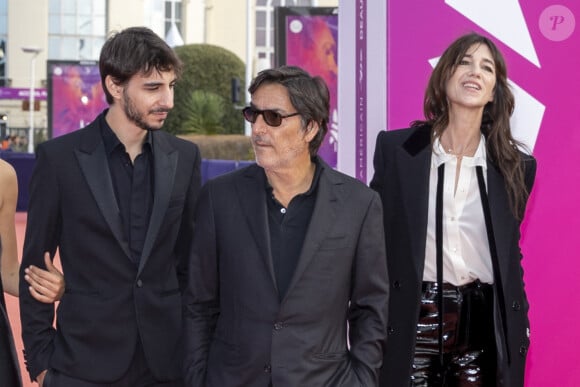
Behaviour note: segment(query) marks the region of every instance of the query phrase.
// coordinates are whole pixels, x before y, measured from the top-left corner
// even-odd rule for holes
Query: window
[[[165,0],[165,36],[170,31],[171,27],[172,19],[175,23],[178,31],[181,36],[183,31],[182,28],[182,0]]]
[[[164,19],[163,17],[164,25],[163,27],[165,40],[170,47],[180,46],[184,44],[184,41],[182,35],[182,0],[165,0]]]
[[[106,31],[106,0],[49,0],[49,37],[48,58],[63,60],[98,60],[100,50],[105,41]]]
[[[5,38],[7,33],[7,20],[8,22],[7,13],[7,0],[0,0],[0,38]]]
[[[255,38],[256,52],[260,62],[260,67],[272,67],[274,63],[273,57],[274,51],[274,8],[278,6],[312,6],[313,0],[256,0],[256,16],[255,14],[256,25]]]

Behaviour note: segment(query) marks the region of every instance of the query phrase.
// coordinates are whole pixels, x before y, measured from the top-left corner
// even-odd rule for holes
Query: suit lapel
[[[130,253],[127,241],[123,238],[124,234],[120,212],[115,195],[112,181],[110,175],[106,152],[100,131],[100,127],[95,123],[93,126],[87,129],[80,146],[75,152],[80,168],[98,206],[102,214],[110,228],[112,233],[129,259],[130,259]]]
[[[490,214],[498,257],[500,273],[505,273],[507,270],[508,260],[501,257],[509,257],[510,242],[513,238],[514,222],[511,210],[509,204],[509,200],[505,189],[504,180],[494,164],[488,158],[487,177],[487,188],[489,200]],[[502,274],[502,280],[505,280],[504,276]]]
[[[320,246],[321,242],[325,240],[330,228],[329,225],[334,224],[340,204],[344,202],[344,192],[342,182],[322,160],[318,160],[323,168],[317,188],[316,201],[308,228],[305,237],[303,245],[292,279],[286,292],[285,298],[291,293],[293,288],[300,279],[302,275],[316,254]]]
[[[153,246],[157,238],[158,233],[168,207],[174,184],[178,158],[178,153],[166,140],[159,132],[151,132],[153,142],[154,156],[153,166],[154,170],[154,199],[152,211],[139,265],[139,273],[141,272],[151,252]]]
[[[259,166],[255,165],[246,169],[244,174],[237,180],[236,185],[239,203],[247,223],[248,228],[258,248],[258,252],[263,259],[266,267],[269,273],[276,291],[278,291],[274,273],[273,260],[271,254],[270,238],[266,200],[266,182],[263,170]]]
[[[414,263],[414,267],[417,271],[418,278],[422,278],[424,265],[428,212],[430,164],[431,160],[430,131],[428,127],[423,127],[415,131],[402,146],[396,149],[396,157],[397,173],[401,186],[402,198],[407,215],[409,232],[411,239],[412,256]]]

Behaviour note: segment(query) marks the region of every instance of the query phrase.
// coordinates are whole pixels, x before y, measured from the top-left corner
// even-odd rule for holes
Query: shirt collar
[[[121,146],[122,150],[125,151],[125,147],[120,141],[117,136],[110,127],[105,118],[106,114],[101,115],[101,132],[105,148],[107,154],[111,154],[118,146]],[[148,148],[152,150],[153,148],[152,143],[152,132],[147,130],[147,134],[143,145],[143,149]]]
[[[485,138],[483,134],[481,134],[480,142],[473,157],[463,156],[462,162],[467,166],[482,166],[485,170],[487,166],[486,159],[486,142]],[[432,158],[432,164],[434,167],[438,167],[442,164],[455,159],[453,155],[446,153],[440,142],[438,136],[434,141],[433,147]]]
[[[317,155],[311,159],[315,166],[315,171],[312,182],[310,187],[307,191],[302,194],[308,196],[313,194],[317,189],[320,178],[322,171],[322,165]],[[273,191],[273,187],[269,183],[266,177],[265,178],[265,173],[262,168],[265,179],[265,188],[269,195],[271,195]]]
[[[111,154],[121,143],[120,141],[108,124],[105,118],[105,115],[102,115],[101,120],[101,132],[105,148],[107,154]]]

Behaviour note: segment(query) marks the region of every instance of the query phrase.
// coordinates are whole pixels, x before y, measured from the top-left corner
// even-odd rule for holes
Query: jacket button
[[[387,330],[388,335],[391,335],[395,333],[395,329],[393,327],[389,326],[388,325]]]
[[[393,286],[396,290],[397,289],[401,288],[401,283],[397,280],[398,281],[394,281]]]
[[[270,364],[266,364],[265,366],[264,364],[264,372],[267,373],[271,373],[271,366]]]
[[[143,286],[142,280],[140,279],[138,279],[136,283],[137,287],[140,288]]]
[[[520,355],[525,356],[527,352],[527,347],[522,345],[519,350]]]
[[[514,301],[512,305],[512,309],[515,311],[519,311],[521,308],[521,306],[519,302],[515,301]]]
[[[277,323],[274,323],[274,330],[276,330],[277,331],[282,329],[283,327],[283,323],[279,322],[275,322]]]

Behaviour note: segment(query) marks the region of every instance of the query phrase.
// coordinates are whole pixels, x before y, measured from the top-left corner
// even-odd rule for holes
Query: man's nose
[[[168,89],[164,89],[161,95],[160,100],[160,104],[164,107],[169,108],[167,109],[172,109],[174,105],[174,89],[172,88],[166,88]]]

